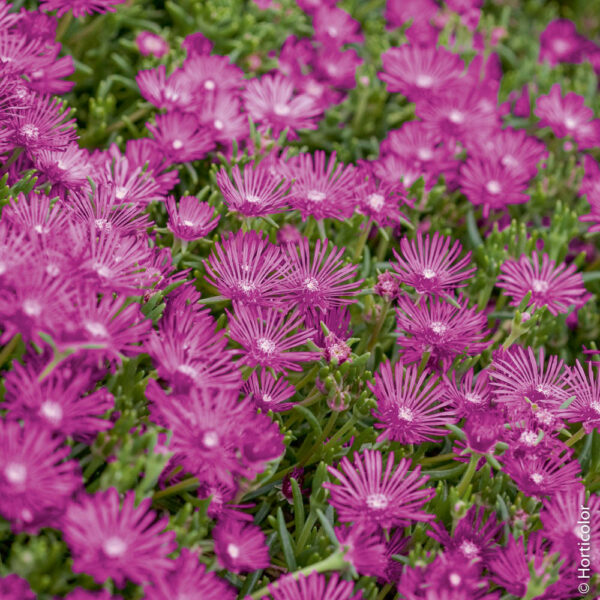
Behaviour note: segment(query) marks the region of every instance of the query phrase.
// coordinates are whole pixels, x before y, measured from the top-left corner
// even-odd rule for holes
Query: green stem
[[[307,222],[303,232],[304,236],[308,238],[310,241],[310,238],[314,230],[316,222],[314,218],[310,216],[309,216],[307,220]]]
[[[47,364],[47,365],[38,378],[38,381],[42,381],[51,374],[55,367],[59,364],[64,360],[77,351],[74,349],[69,349],[62,352],[56,353],[53,358],[51,362]]]
[[[566,441],[566,445],[569,447],[573,446],[576,443],[585,436],[585,430],[583,426],[581,426],[581,428]]]
[[[369,221],[364,224],[364,228],[362,233],[358,240],[355,251],[353,257],[353,262],[357,262],[361,256],[365,245],[369,235],[372,228],[372,222],[369,218]]]
[[[194,490],[200,485],[199,480],[195,477],[191,477],[186,479],[185,479],[178,483],[167,487],[157,492],[153,496],[153,500],[156,500],[165,497],[177,494],[184,491]]]
[[[308,383],[314,380],[315,375],[317,374],[320,368],[319,364],[315,366],[307,372],[305,376],[300,379],[299,381],[294,384],[297,391],[301,389]]]
[[[479,460],[479,455],[476,453],[471,453],[470,460],[467,469],[464,474],[457,488],[457,493],[459,497],[463,496],[474,475],[476,471],[477,464]]]
[[[342,551],[337,551],[328,557],[314,564],[296,571],[290,576],[297,580],[300,575],[308,575],[313,572],[321,573],[331,571],[340,570],[348,565],[344,559]],[[269,587],[266,586],[251,594],[250,598],[254,600],[260,599],[269,594]],[[276,580],[271,585],[272,588],[276,588],[280,580]]]
[[[306,465],[309,459],[319,448],[327,437],[331,431],[338,417],[339,413],[338,411],[332,411],[325,427],[321,436],[313,445],[304,456],[298,458],[300,465]]]
[[[11,155],[8,159],[2,166],[0,173],[6,173],[9,169],[12,164],[16,161],[23,151],[25,149],[22,147],[15,147]]]
[[[56,33],[56,39],[57,41],[61,40],[63,36],[66,32],[73,19],[73,15],[72,10],[69,10],[61,19],[60,17]]]
[[[390,301],[386,301],[382,308],[381,313],[373,331],[371,337],[367,346],[367,352],[371,352],[376,344],[378,340],[379,333],[380,333],[387,316],[390,305]]]
[[[378,595],[376,600],[384,600],[388,593],[392,588],[392,584],[387,583],[384,587],[383,587]]]
[[[431,457],[426,457],[418,461],[420,465],[428,465],[446,461],[448,460],[452,460],[458,456],[456,453],[452,452],[451,453],[443,454]]]
[[[9,359],[19,342],[21,338],[21,334],[17,332],[2,349],[0,352],[0,367]]]

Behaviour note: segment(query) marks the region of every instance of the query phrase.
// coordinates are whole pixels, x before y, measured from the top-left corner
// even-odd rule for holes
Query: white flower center
[[[304,287],[308,290],[312,292],[316,291],[319,289],[319,285],[317,280],[313,277],[308,277],[310,278],[305,279],[303,283]]]
[[[414,420],[414,415],[412,410],[407,407],[401,405],[398,409],[397,415],[399,419],[406,421],[411,422]]]
[[[26,299],[22,305],[24,313],[28,316],[39,316],[42,311],[42,307],[40,303],[36,300],[32,299]]]
[[[209,79],[205,81],[204,86],[205,89],[211,91],[215,89],[216,85],[214,81]]]
[[[372,509],[381,510],[387,508],[389,504],[389,500],[384,494],[378,493],[374,493],[368,495],[366,499],[367,506]]]
[[[127,196],[128,190],[127,188],[122,186],[118,186],[115,191],[115,196],[117,199],[122,200]]]
[[[94,337],[101,337],[105,338],[108,337],[108,331],[105,325],[99,322],[86,321],[84,324],[85,329]]]
[[[539,484],[543,481],[544,478],[542,474],[538,473],[534,473],[530,476],[534,483]]]
[[[235,545],[237,544],[230,543],[227,546],[227,552],[231,558],[236,559],[240,556],[240,551],[239,546]]]
[[[532,290],[537,293],[545,293],[549,288],[549,284],[547,281],[536,279],[534,279],[532,283]]]
[[[458,573],[451,573],[449,576],[449,580],[452,586],[455,587],[459,586],[461,583],[462,579]]]
[[[48,400],[43,402],[40,408],[40,414],[49,421],[53,424],[56,425],[60,423],[62,419],[63,415],[63,411],[61,405],[54,401]]]
[[[495,195],[500,193],[501,191],[501,186],[499,182],[495,180],[490,180],[486,185],[486,189],[490,194],[494,194]]]
[[[591,403],[590,401],[590,408],[595,411],[595,412],[600,413],[600,402],[596,401],[592,401]]]
[[[308,192],[307,197],[309,201],[314,202],[321,202],[326,199],[326,194],[320,191],[316,190],[313,189]]]
[[[246,201],[252,204],[261,204],[262,202],[262,198],[256,195],[247,195],[246,197]]]
[[[4,474],[6,478],[10,483],[15,484],[23,484],[27,477],[27,470],[24,464],[17,463],[9,463],[4,470]]]
[[[62,161],[63,160],[58,160],[56,163],[56,167],[61,170],[63,170],[63,171],[67,169],[67,164]]]
[[[100,277],[107,278],[111,276],[112,272],[109,267],[103,264],[99,263],[94,263],[93,268],[97,273]]]
[[[460,549],[463,554],[468,557],[476,556],[479,554],[479,550],[477,546],[472,542],[468,540],[466,540],[460,545]]]
[[[25,124],[21,129],[22,134],[26,137],[30,139],[37,139],[39,136],[39,128],[32,124]]]
[[[436,272],[431,269],[427,268],[425,269],[424,269],[422,273],[424,278],[428,279],[432,279],[436,276]]]
[[[272,402],[274,400],[272,396],[268,394],[263,394],[262,399],[263,402],[268,403]]]
[[[219,438],[218,434],[214,431],[207,431],[203,436],[202,440],[204,445],[209,448],[215,448],[219,443]]]
[[[376,211],[380,211],[384,205],[385,199],[383,195],[376,193],[374,193],[368,196],[367,201],[369,205],[372,209]]]
[[[213,124],[216,130],[221,130],[224,128],[224,124],[222,120],[218,119],[215,119]]]
[[[531,431],[526,431],[521,433],[519,440],[522,443],[529,446],[535,446],[538,438],[538,433]]]
[[[257,344],[259,349],[266,354],[271,354],[275,351],[276,347],[274,342],[266,338],[259,338]]]
[[[466,401],[467,401],[474,404],[479,404],[483,401],[482,397],[478,394],[472,393],[466,393],[464,397]]]
[[[455,109],[453,109],[449,114],[448,118],[452,122],[456,124],[460,124],[464,122],[465,118],[465,115],[461,112]]]
[[[416,78],[416,85],[421,88],[429,88],[433,85],[434,81],[433,77],[427,74],[419,74]]]
[[[431,160],[433,156],[433,151],[429,148],[419,148],[417,152],[417,155],[419,159],[424,161]]]
[[[435,333],[438,334],[442,334],[447,330],[447,326],[444,323],[440,322],[432,322],[430,325],[431,330]]]
[[[190,365],[184,364],[182,364],[177,367],[176,371],[192,378],[194,378],[197,376],[197,372],[195,368]]]
[[[172,147],[177,150],[182,148],[183,147],[183,143],[182,140],[178,139],[177,139],[172,142]]]
[[[280,103],[276,103],[273,109],[275,114],[279,116],[286,116],[290,114],[291,110],[290,106],[286,104]]]
[[[115,558],[121,556],[125,553],[127,549],[127,545],[124,540],[118,537],[109,537],[103,544],[102,548],[104,552],[108,557]]]
[[[565,127],[570,130],[574,129],[577,125],[577,120],[571,117],[566,117],[564,123]]]
[[[192,227],[196,224],[193,221],[189,220],[183,220],[182,222],[184,226],[191,227]]]
[[[95,224],[96,228],[100,231],[109,231],[112,229],[112,225],[107,219],[101,218],[95,220]]]

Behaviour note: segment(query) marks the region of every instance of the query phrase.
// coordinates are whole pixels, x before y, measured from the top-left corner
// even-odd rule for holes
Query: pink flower
[[[503,466],[502,470],[512,478],[520,491],[526,495],[539,499],[545,496],[551,496],[557,493],[577,489],[581,484],[581,467],[578,461],[572,458],[572,450],[563,451],[557,450],[551,453],[533,451],[528,454],[521,453],[515,454],[509,450],[502,458]]]
[[[431,238],[429,234],[424,238],[421,232],[417,232],[416,240],[410,241],[404,236],[400,243],[401,255],[393,251],[397,262],[392,263],[395,277],[401,282],[413,287],[418,294],[440,295],[445,296],[457,288],[467,286],[466,282],[475,271],[475,267],[469,268],[471,253],[469,252],[463,257],[459,259],[462,247],[459,241],[455,240],[451,247],[451,238],[442,236],[436,231]]]
[[[592,363],[588,363],[587,376],[579,361],[577,360],[569,375],[569,391],[564,395],[571,396],[576,396],[574,400],[567,408],[560,411],[560,415],[572,422],[581,423],[588,435],[596,429],[600,432],[600,378],[594,374]]]
[[[449,407],[451,401],[446,395],[446,390],[437,377],[430,377],[427,370],[419,374],[416,365],[405,367],[402,362],[395,363],[393,372],[389,361],[382,364],[375,376],[375,384],[367,384],[377,399],[377,409],[373,411],[373,416],[378,422],[373,426],[384,431],[377,438],[378,442],[387,439],[405,444],[418,444],[428,441],[436,441],[448,433],[446,425],[456,422],[455,412]]]
[[[271,411],[278,412],[289,410],[295,403],[287,401],[296,393],[295,387],[289,384],[287,380],[283,377],[276,378],[270,372],[263,368],[259,377],[256,371],[253,372],[250,378],[243,386],[242,392],[248,395],[252,400],[256,407],[265,412]]]
[[[429,365],[436,367],[440,364],[445,370],[459,354],[476,355],[489,346],[490,342],[483,341],[486,334],[487,320],[485,314],[476,312],[476,308],[467,308],[468,300],[459,299],[460,309],[434,296],[423,300],[416,306],[410,297],[403,296],[398,303],[397,317],[399,336],[397,342],[403,352],[400,357],[409,364],[420,361],[425,353],[430,353]]]
[[[457,85],[457,81],[464,73],[464,64],[459,55],[453,53],[442,47],[426,48],[405,44],[399,47],[390,49],[382,54],[382,59],[384,71],[378,75],[387,85],[388,92],[399,92],[412,101],[424,98],[430,98],[442,91],[448,91],[448,86]]]
[[[52,11],[56,10],[56,16],[61,17],[72,9],[73,16],[77,18],[86,15],[90,15],[97,13],[116,12],[114,6],[121,4],[126,0],[42,0],[40,9],[46,11]]]
[[[518,260],[510,259],[501,265],[501,274],[496,285],[512,297],[510,306],[518,306],[528,293],[532,293],[528,306],[538,307],[547,306],[549,312],[555,316],[561,313],[567,313],[570,305],[579,308],[585,304],[591,296],[586,292],[581,275],[576,272],[577,268],[575,264],[567,266],[564,262],[557,266],[554,260],[550,259],[547,253],[543,253],[541,265],[537,251],[533,251],[531,258],[524,254]]]
[[[135,40],[139,51],[143,56],[147,56],[151,54],[157,58],[160,58],[169,52],[169,44],[160,36],[147,31],[144,31],[139,33]]]
[[[35,422],[55,433],[56,437],[73,437],[77,440],[89,442],[97,433],[111,428],[113,423],[100,417],[114,406],[114,396],[104,388],[85,396],[93,376],[91,370],[81,366],[70,378],[56,369],[47,377],[39,381],[40,371],[28,363],[24,367],[15,361],[12,372],[7,373],[5,380],[6,395],[4,407],[8,409],[8,416],[12,419],[23,419],[26,423]]]
[[[289,351],[304,344],[312,337],[312,330],[296,330],[304,323],[304,317],[295,310],[287,314],[272,308],[259,308],[253,309],[239,304],[234,315],[226,311],[229,318],[230,338],[239,343],[243,347],[237,353],[242,355],[241,363],[253,366],[271,367],[275,372],[283,372],[287,370],[300,371],[302,367],[297,363],[312,361],[318,359],[318,353],[305,351]]]
[[[470,157],[462,166],[460,170],[460,189],[474,206],[482,206],[483,215],[486,219],[491,210],[496,211],[505,210],[508,205],[525,203],[529,201],[529,197],[525,192],[528,186],[529,174],[522,172],[518,172],[488,158]]]
[[[164,108],[170,110],[189,110],[194,100],[194,84],[186,74],[181,70],[177,70],[167,77],[165,65],[160,65],[155,69],[139,70],[135,78],[142,96],[149,102],[158,108]]]
[[[355,184],[354,167],[336,163],[336,152],[332,153],[327,164],[325,151],[316,150],[313,155],[309,153],[303,153],[281,165],[282,174],[289,180],[294,180],[289,199],[289,203],[293,209],[299,210],[304,221],[310,214],[316,219],[331,218],[342,219],[351,215],[354,208],[354,200],[353,195]]]
[[[456,380],[456,371],[452,370],[452,381],[444,374],[445,388],[445,392],[448,396],[450,403],[454,408],[458,417],[466,417],[474,412],[481,411],[486,411],[490,408],[491,402],[491,391],[488,384],[488,378],[489,374],[487,370],[483,370],[478,373],[474,382],[474,372],[471,367],[462,377],[459,384]]]
[[[385,571],[386,563],[386,548],[383,542],[383,538],[378,531],[358,526],[341,526],[335,528],[335,535],[344,553],[344,560],[352,566],[359,575],[376,576],[383,576]]]
[[[281,289],[279,274],[284,258],[280,248],[274,245],[254,231],[245,232],[239,231],[235,235],[231,232],[220,243],[216,243],[208,260],[204,261],[207,281],[218,289],[220,294],[242,304],[266,306],[277,304]]]
[[[561,62],[580,63],[584,57],[586,46],[586,39],[582,36],[578,34],[574,22],[564,19],[557,19],[549,23],[540,36],[540,43],[539,62],[547,61],[552,67]]]
[[[400,211],[400,205],[404,203],[405,198],[400,185],[393,185],[387,182],[377,180],[370,168],[364,167],[361,173],[364,177],[362,184],[358,186],[355,192],[359,212],[369,217],[369,221],[373,221],[380,227],[397,226],[403,221],[408,223],[408,217]]]
[[[314,571],[307,576],[302,574],[297,577],[292,575],[284,576],[268,586],[270,596],[275,600],[363,600],[362,590],[354,593],[354,585],[352,581],[341,580],[339,573],[333,572],[329,578]],[[269,595],[264,595],[261,600],[269,600]],[[298,2],[306,2],[309,0],[298,0]]]
[[[562,96],[560,84],[554,84],[548,95],[538,96],[534,113],[540,119],[539,127],[550,127],[557,137],[561,138],[571,135],[576,142],[585,141],[589,133],[588,128],[594,115],[593,110],[584,105],[584,97],[573,92],[569,92]]]
[[[214,142],[209,130],[201,125],[195,116],[191,114],[175,111],[156,115],[156,126],[147,122],[146,126],[161,147],[165,158],[169,164],[186,162],[203,159],[214,146]]]
[[[180,198],[178,208],[176,207],[174,196],[167,196],[166,205],[167,211],[169,216],[168,229],[173,232],[174,236],[185,241],[191,241],[203,238],[209,234],[218,224],[220,216],[215,214],[215,209],[206,202],[201,202],[194,196],[184,196]]]
[[[81,487],[81,479],[78,462],[64,459],[70,454],[71,448],[63,444],[62,438],[53,436],[50,430],[30,422],[23,427],[16,421],[0,421],[0,514],[11,522],[13,531],[24,531],[34,534],[42,527],[51,527],[56,525],[56,520],[63,512],[72,495]]]
[[[220,521],[213,530],[212,534],[215,544],[215,552],[220,564],[225,568],[236,573],[253,571],[266,568],[270,565],[269,548],[266,543],[265,535],[258,526],[232,518],[228,518]]]
[[[4,600],[35,600],[37,596],[33,592],[30,587],[28,581],[15,574],[10,574],[0,578],[0,597]]]
[[[249,217],[270,215],[279,212],[286,207],[288,187],[281,178],[273,175],[269,168],[262,163],[255,166],[253,162],[245,165],[242,173],[236,164],[232,169],[233,183],[223,167],[217,175],[217,183],[224,197],[225,202],[230,210]]]
[[[321,44],[317,51],[317,56],[315,63],[314,73],[318,81],[309,78],[304,88],[306,92],[314,96],[316,100],[320,100],[320,105],[323,110],[329,105],[341,102],[344,96],[331,90],[319,90],[319,81],[342,90],[354,89],[356,85],[356,74],[360,66],[364,61],[357,53],[354,48],[343,50],[330,41]]]
[[[364,41],[364,37],[360,30],[360,23],[354,19],[344,10],[336,6],[320,5],[313,16],[313,24],[315,31],[315,39],[320,42],[326,43],[331,42],[339,46],[345,44],[354,43],[359,44]]]
[[[90,495],[83,495],[69,506],[62,522],[63,536],[73,555],[73,572],[90,574],[97,583],[102,583],[109,578],[113,579],[118,587],[123,587],[127,580],[140,585],[155,580],[172,568],[167,556],[176,549],[175,531],[164,532],[169,520],[165,517],[157,520],[155,512],[150,510],[151,499],[145,499],[135,508],[135,492],[130,490],[125,494],[121,503],[117,489],[112,487],[105,491]]]
[[[413,23],[427,22],[436,16],[439,10],[439,6],[432,0],[387,0],[386,4],[385,17],[388,29],[400,27],[408,21],[413,20]]]
[[[343,473],[333,467],[328,467],[328,471],[339,480],[339,484],[326,482],[322,486],[330,491],[330,503],[337,511],[339,520],[344,523],[369,526],[375,525],[384,528],[395,526],[404,526],[414,521],[430,521],[434,516],[422,511],[422,506],[432,498],[435,491],[431,488],[418,489],[428,480],[426,476],[420,478],[420,465],[409,473],[410,459],[402,459],[394,471],[394,454],[389,454],[384,471],[383,466],[382,452],[374,450],[365,450],[363,453],[354,453],[354,465],[344,456],[339,463]]]
[[[145,600],[166,600],[170,598],[202,598],[202,600],[235,600],[236,596],[235,591],[229,584],[212,572],[208,572],[205,565],[200,563],[196,555],[187,548],[183,548],[177,560],[173,562],[172,569],[155,581],[153,585],[144,589]]]
[[[287,302],[300,308],[303,312],[317,308],[326,311],[336,307],[353,303],[352,297],[356,295],[360,287],[361,281],[350,281],[355,277],[357,266],[350,264],[343,264],[344,248],[339,249],[333,245],[329,246],[328,239],[323,243],[317,240],[314,250],[311,254],[308,238],[304,237],[298,246],[288,245],[283,248],[285,261],[281,268],[282,279],[281,286],[282,299]]]
[[[244,94],[244,101],[246,109],[254,121],[262,124],[261,131],[265,132],[268,128],[272,129],[273,136],[277,138],[284,130],[289,128],[290,138],[295,138],[297,129],[317,129],[317,124],[314,119],[322,113],[322,109],[311,96],[304,94],[294,95],[294,82],[281,73],[263,75],[261,79],[251,79],[247,85]]]
[[[592,223],[589,229],[590,234],[600,231],[600,166],[591,155],[586,154],[584,158],[584,175],[579,192],[580,195],[585,195],[590,207],[590,213],[579,217],[580,221],[585,222]]]
[[[537,359],[532,347],[512,346],[509,350],[495,357],[490,368],[491,384],[496,401],[508,406],[512,410],[529,412],[531,405],[535,405],[540,409],[555,413],[559,408],[569,397],[569,393],[566,388],[567,378],[563,361],[552,355],[546,365],[544,351],[541,347]]]

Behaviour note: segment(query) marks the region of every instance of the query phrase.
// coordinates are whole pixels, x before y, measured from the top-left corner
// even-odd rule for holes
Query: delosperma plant
[[[526,0],[139,0],[0,0],[0,599],[9,600],[547,600],[596,599],[600,591],[600,241],[600,3]]]

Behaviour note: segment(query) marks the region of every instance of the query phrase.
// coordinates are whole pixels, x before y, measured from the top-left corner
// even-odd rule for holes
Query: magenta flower
[[[169,164],[188,162],[205,158],[208,152],[214,148],[214,141],[209,129],[201,125],[195,115],[176,111],[156,115],[156,126],[146,122],[146,126],[162,149],[165,158]]]
[[[428,235],[423,239],[422,233],[418,232],[416,240],[409,241],[405,236],[400,243],[401,255],[393,251],[397,262],[393,263],[394,273],[399,281],[413,287],[418,294],[424,294],[446,296],[455,288],[467,286],[466,282],[475,271],[475,267],[469,268],[471,253],[469,252],[463,257],[458,259],[463,247],[457,239],[450,248],[451,238],[442,236],[435,232],[432,237]]]
[[[446,551],[457,554],[458,559],[467,562],[483,560],[485,562],[490,556],[498,540],[502,524],[497,523],[496,515],[492,512],[484,522],[484,508],[473,505],[458,522],[451,535],[446,530],[445,526],[439,522],[430,524],[431,530],[426,533],[445,547]]]
[[[244,101],[246,109],[254,121],[261,124],[261,131],[265,132],[269,127],[276,139],[285,129],[289,129],[290,138],[296,138],[296,130],[303,129],[317,129],[315,118],[322,113],[322,109],[309,94],[300,94],[294,95],[294,81],[280,73],[262,75],[261,79],[253,79],[248,82],[244,94]]]
[[[352,43],[360,44],[365,40],[360,30],[360,23],[354,19],[344,10],[335,6],[329,6],[321,4],[313,16],[313,25],[315,32],[315,39],[320,42],[327,43],[332,43],[339,46]]]
[[[399,335],[397,342],[403,351],[402,358],[407,363],[419,362],[425,353],[430,353],[430,365],[437,366],[440,362],[445,370],[459,354],[476,355],[489,346],[490,342],[483,341],[486,334],[487,319],[485,315],[474,308],[467,308],[468,300],[459,299],[460,309],[436,297],[430,297],[426,300],[422,299],[416,306],[410,297],[402,296],[398,302],[397,318]]]
[[[259,308],[253,309],[240,305],[233,316],[226,310],[229,319],[230,331],[230,338],[240,344],[243,348],[237,352],[242,355],[241,363],[253,366],[271,367],[275,372],[283,372],[287,370],[300,371],[301,367],[298,363],[317,360],[319,356],[317,352],[299,351],[289,351],[293,348],[305,344],[312,336],[312,330],[302,330],[296,331],[304,322],[304,317],[295,310],[287,314],[272,308]]]
[[[183,548],[177,560],[173,562],[172,568],[161,577],[156,580],[152,586],[146,587],[144,591],[146,600],[165,600],[169,598],[202,598],[202,600],[235,600],[236,596],[235,591],[231,586],[212,572],[208,572],[205,565],[200,563],[197,556],[187,548]]]
[[[525,193],[527,189],[529,176],[524,172],[517,172],[503,165],[499,162],[493,162],[488,158],[471,157],[461,166],[459,182],[460,189],[474,206],[482,206],[483,217],[487,217],[491,211],[504,211],[508,205],[527,203],[530,197]]]
[[[406,44],[399,47],[389,49],[381,55],[384,71],[378,75],[386,83],[389,92],[399,92],[412,101],[430,97],[442,91],[446,92],[449,86],[458,85],[458,79],[464,74],[464,64],[459,55],[453,53],[442,47],[433,47],[427,48]]]
[[[243,386],[242,392],[251,398],[256,407],[266,412],[270,410],[277,412],[289,410],[295,403],[287,401],[296,393],[295,387],[289,384],[287,380],[283,377],[275,378],[270,372],[263,368],[259,377],[256,371],[253,372],[250,378]]]
[[[205,94],[216,94],[221,91],[241,89],[244,83],[244,71],[231,62],[230,58],[226,56],[194,53],[184,61],[183,72],[192,84],[196,97],[195,101],[202,100]]]
[[[48,12],[56,10],[56,16],[61,17],[72,9],[73,16],[77,18],[86,15],[90,15],[97,13],[116,12],[114,6],[121,4],[126,0],[42,0],[40,9]]]
[[[268,586],[270,595],[263,596],[261,600],[270,600],[270,596],[275,600],[363,600],[362,590],[354,593],[354,585],[353,581],[340,580],[340,574],[334,571],[328,580],[325,575],[313,571],[308,576],[301,574],[297,577],[290,575],[284,576]]]
[[[588,371],[587,376],[580,362],[577,360],[569,375],[569,386],[567,396],[575,396],[573,402],[565,409],[560,410],[560,415],[572,422],[581,423],[588,435],[596,429],[600,432],[600,377],[594,374],[592,363],[588,363]]]
[[[158,58],[160,58],[169,52],[169,45],[161,36],[147,31],[143,31],[138,34],[135,41],[139,51],[143,56],[147,56],[152,55]]]
[[[56,520],[62,513],[71,497],[81,485],[78,462],[72,460],[64,461],[72,449],[64,444],[60,437],[53,437],[49,430],[30,422],[24,428],[16,421],[0,421],[0,514],[11,522],[13,531],[24,531],[34,534],[42,527],[51,527],[56,525]]]
[[[547,253],[543,253],[541,265],[537,251],[533,251],[531,258],[524,254],[518,260],[510,259],[501,265],[501,274],[496,285],[512,297],[510,306],[518,306],[529,291],[532,294],[528,305],[536,307],[546,306],[551,314],[555,316],[561,313],[567,313],[570,305],[579,308],[585,304],[591,296],[586,291],[581,275],[576,272],[577,268],[575,264],[567,266],[564,262],[557,266],[554,260],[550,259]]]
[[[86,395],[92,376],[91,371],[80,366],[70,379],[57,370],[41,381],[39,380],[40,372],[28,363],[25,367],[15,361],[12,371],[6,374],[5,381],[6,394],[4,408],[8,409],[8,416],[12,419],[23,419],[26,423],[35,422],[55,433],[57,437],[70,436],[80,441],[91,441],[97,433],[112,428],[112,422],[100,417],[114,406],[114,398],[108,390],[101,389]]]
[[[579,192],[580,195],[585,195],[591,209],[591,213],[579,217],[580,221],[593,223],[589,230],[590,234],[600,231],[600,166],[591,155],[586,155],[584,159],[584,175]]]
[[[547,496],[551,496],[559,492],[572,490],[581,485],[580,473],[582,468],[577,460],[572,460],[572,449],[562,451],[557,450],[548,455],[546,451],[538,452],[532,450],[529,454],[519,453],[515,454],[509,450],[502,458],[503,466],[502,470],[512,478],[520,491],[527,495],[538,499]]]
[[[182,70],[177,70],[167,77],[165,65],[160,65],[155,69],[139,70],[135,78],[143,98],[158,108],[163,108],[171,111],[178,110],[189,110],[193,101],[193,83]]]
[[[591,564],[592,571],[600,572],[600,551],[593,541],[600,536],[600,497],[592,493],[586,501],[586,489],[582,486],[565,492],[559,492],[549,499],[545,499],[540,514],[544,534],[552,543],[552,552],[559,551],[562,557],[567,559],[567,564],[573,561],[579,563],[582,557],[589,556]]]
[[[166,203],[167,212],[169,216],[168,229],[173,232],[174,236],[182,240],[189,241],[200,239],[206,236],[217,227],[220,218],[219,214],[215,216],[215,209],[206,202],[201,202],[194,196],[184,196],[180,198],[178,207],[176,207],[174,196],[170,195],[166,198]]]
[[[422,506],[433,497],[435,491],[431,488],[418,489],[428,480],[427,476],[420,477],[420,465],[409,473],[410,459],[402,459],[394,471],[394,454],[389,454],[384,472],[382,472],[383,463],[382,452],[374,450],[365,450],[363,453],[354,453],[354,465],[344,456],[339,463],[343,473],[330,466],[327,470],[339,480],[339,484],[326,482],[322,486],[330,491],[330,504],[338,511],[338,517],[341,522],[369,526],[375,525],[384,528],[395,526],[405,526],[414,521],[430,521],[434,516],[423,512]]]
[[[87,179],[90,169],[88,154],[86,150],[80,148],[76,142],[72,142],[64,148],[56,149],[43,149],[36,151],[35,160],[36,169],[41,173],[43,178],[52,184],[52,195],[57,194],[64,199],[67,193],[73,190],[79,190],[86,187],[88,183]]]
[[[171,569],[171,563],[166,556],[176,549],[175,532],[164,530],[168,523],[168,518],[157,519],[156,513],[150,510],[151,499],[145,499],[135,508],[135,492],[131,490],[125,494],[121,503],[117,489],[113,487],[93,495],[83,495],[69,506],[62,522],[63,536],[73,555],[73,572],[90,574],[98,584],[112,578],[118,587],[123,587],[126,581],[142,584],[155,580]]]
[[[239,146],[243,140],[247,139],[249,135],[249,126],[247,114],[242,112],[241,101],[235,91],[229,90],[224,90],[208,95],[205,99],[202,107],[202,111],[199,115],[200,123],[211,130],[211,134],[214,140],[225,148],[229,156],[232,149],[232,140],[237,140]]]
[[[55,99],[50,100],[48,96],[36,96],[28,107],[15,111],[9,117],[7,125],[12,140],[15,145],[24,147],[31,153],[46,149],[64,149],[77,138],[74,127],[75,119],[66,121],[70,108],[63,109],[64,105]]]
[[[383,542],[383,537],[379,531],[358,526],[341,526],[335,528],[335,535],[344,553],[344,560],[352,566],[359,575],[376,576],[384,576],[386,564],[386,547]]]
[[[206,280],[218,290],[221,295],[241,304],[266,306],[277,303],[281,290],[279,271],[283,262],[283,254],[279,248],[254,231],[244,232],[240,230],[236,235],[229,233],[220,243],[216,243],[209,259],[204,261],[206,272]]]
[[[405,201],[405,197],[400,185],[394,185],[384,181],[378,181],[372,172],[372,169],[365,166],[360,173],[364,178],[364,182],[354,191],[358,206],[358,211],[369,218],[369,224],[372,220],[380,227],[397,226],[403,221],[408,223],[408,217],[400,211],[400,207]]]
[[[287,180],[294,180],[289,198],[289,203],[292,208],[300,211],[303,221],[311,214],[315,219],[332,218],[341,219],[351,216],[354,206],[354,196],[355,178],[354,167],[350,165],[336,164],[336,152],[332,153],[327,164],[325,151],[316,150],[314,154],[304,153],[292,158],[286,163],[282,163],[281,168],[282,173]]]
[[[381,365],[375,376],[375,384],[367,384],[377,399],[377,409],[372,411],[374,417],[378,422],[373,427],[384,430],[377,439],[378,442],[387,439],[405,444],[418,444],[428,441],[436,441],[448,432],[445,425],[455,423],[456,419],[454,411],[449,407],[451,400],[445,397],[447,391],[436,376],[430,377],[427,369],[419,375],[417,367],[413,365],[405,368],[401,361],[396,363],[392,372],[391,363],[387,361]]]
[[[554,84],[548,95],[542,95],[538,97],[534,114],[540,119],[539,127],[550,127],[556,136],[561,138],[571,134],[577,142],[578,130],[592,119],[594,115],[593,110],[584,104],[585,98],[571,91],[562,96],[560,84]]]
[[[253,162],[245,166],[242,173],[236,164],[232,169],[233,183],[223,167],[217,175],[217,182],[230,211],[238,212],[247,217],[264,216],[279,212],[286,207],[288,187],[283,181],[272,174],[269,169],[265,167],[263,163],[255,166]]]
[[[266,543],[265,535],[258,526],[234,518],[227,518],[219,522],[211,532],[215,543],[215,552],[220,564],[225,568],[236,573],[249,572],[265,568],[270,565],[269,548]]]
[[[526,410],[533,405],[555,413],[570,395],[566,388],[567,379],[563,361],[556,356],[550,356],[547,366],[543,348],[540,348],[538,360],[531,346],[526,349],[519,346],[512,346],[509,351],[496,355],[490,369],[491,383],[496,401],[507,405],[510,409],[521,410]]]
[[[28,582],[24,579],[15,574],[10,574],[0,578],[0,597],[4,600],[35,600],[37,597],[31,589]]]
[[[456,371],[452,370],[452,381],[449,380],[447,376],[444,376],[445,384],[445,392],[448,396],[450,403],[454,408],[458,417],[465,417],[476,411],[487,411],[491,404],[492,397],[490,388],[488,383],[489,375],[487,370],[480,371],[475,378],[473,369],[471,367],[462,377],[459,384],[456,380]]]
[[[282,280],[280,285],[283,300],[299,307],[303,312],[318,308],[323,311],[349,304],[355,301],[352,297],[358,293],[362,281],[350,281],[355,277],[357,266],[350,264],[343,264],[344,248],[339,249],[334,245],[329,246],[329,240],[317,240],[314,250],[311,254],[308,238],[304,237],[298,245],[286,245],[284,249],[285,263],[281,268]]]

